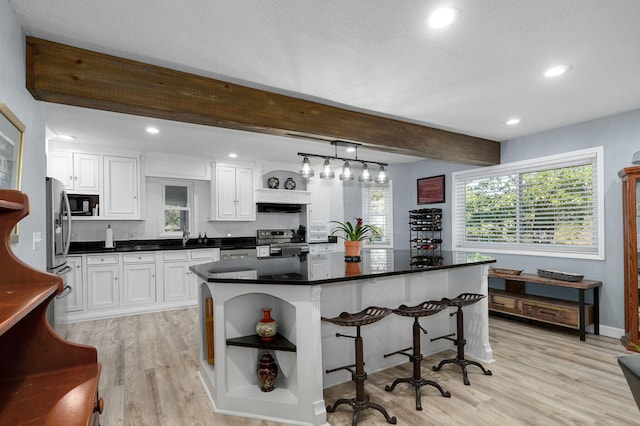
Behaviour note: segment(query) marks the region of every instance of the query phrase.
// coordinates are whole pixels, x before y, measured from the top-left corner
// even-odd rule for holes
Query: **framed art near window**
[[[417,204],[422,204],[445,203],[445,175],[440,175],[418,179],[417,182]]]
[[[0,189],[20,190],[23,144],[23,140],[25,127],[4,103],[0,102]]]

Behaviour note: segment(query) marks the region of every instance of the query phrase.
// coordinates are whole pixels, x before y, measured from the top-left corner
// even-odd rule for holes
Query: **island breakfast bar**
[[[199,289],[200,351],[200,378],[216,412],[293,424],[328,425],[323,389],[351,380],[351,374],[345,370],[325,375],[325,370],[354,363],[351,339],[335,338],[340,327],[321,321],[321,317],[334,317],[344,311],[354,313],[370,306],[395,308],[402,304],[412,306],[428,300],[454,297],[464,292],[488,294],[488,265],[496,261],[477,253],[447,252],[432,266],[415,268],[408,250],[363,249],[361,263],[346,263],[342,253],[330,253],[325,255],[260,259],[247,257],[195,266],[191,268],[201,281]],[[369,374],[407,362],[403,356],[382,357],[386,354],[412,345],[412,339],[407,318],[391,315],[363,329],[366,370]],[[488,305],[485,299],[465,309],[466,355],[483,363],[494,362],[488,334]],[[445,311],[423,319],[421,323],[430,333],[421,337],[424,355],[435,354],[453,348],[452,343],[444,338],[430,343],[429,338],[456,332],[455,320]],[[277,363],[278,373],[273,391],[262,393],[257,373],[257,363],[264,351],[269,351]],[[278,336],[275,342],[262,343],[256,335],[256,323],[261,319],[264,306],[272,308],[271,314],[278,323]],[[211,339],[211,327],[213,332],[214,364],[208,362],[207,339]],[[207,299],[213,299],[213,325],[207,321]]]

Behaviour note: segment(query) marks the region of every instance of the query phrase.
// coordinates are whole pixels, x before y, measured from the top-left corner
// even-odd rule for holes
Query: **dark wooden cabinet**
[[[95,348],[71,343],[64,340],[51,329],[46,318],[47,306],[62,289],[62,278],[35,269],[21,261],[11,251],[10,234],[15,225],[29,213],[28,198],[22,192],[0,189],[0,306],[0,424],[79,425],[98,425],[103,402],[98,393],[100,369]]]
[[[625,334],[621,340],[628,349],[636,350],[631,343],[640,345],[639,318],[638,258],[638,227],[639,213],[638,209],[640,186],[640,166],[622,169],[618,174],[622,181],[623,213],[624,265],[624,299],[625,321]]]

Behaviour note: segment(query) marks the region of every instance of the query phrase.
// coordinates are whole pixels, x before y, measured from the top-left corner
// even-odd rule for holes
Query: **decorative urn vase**
[[[362,245],[362,241],[354,241],[346,240],[344,241],[345,251],[345,256],[350,257],[359,257],[361,252]]]
[[[263,317],[256,325],[256,332],[259,337],[262,341],[270,341],[274,340],[277,333],[278,327],[278,323],[271,316],[271,308],[263,308]]]
[[[268,351],[265,351],[260,358],[258,362],[257,371],[257,375],[259,379],[260,383],[260,390],[263,392],[269,392],[274,390],[275,386],[275,382],[278,372],[278,368],[276,363],[274,359]]]

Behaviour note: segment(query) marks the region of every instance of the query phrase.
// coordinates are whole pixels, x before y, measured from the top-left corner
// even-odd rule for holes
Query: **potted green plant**
[[[374,225],[364,224],[363,218],[356,218],[356,222],[355,225],[348,221],[344,222],[334,221],[329,222],[337,224],[331,231],[330,235],[343,239],[345,242],[345,252],[346,256],[353,257],[359,256],[363,240],[371,241],[374,237],[379,237],[382,233],[381,229]]]

